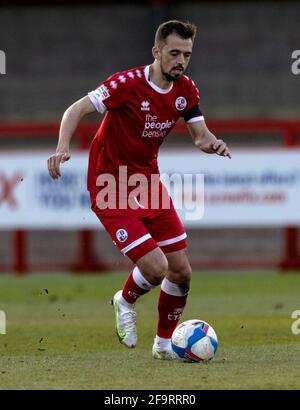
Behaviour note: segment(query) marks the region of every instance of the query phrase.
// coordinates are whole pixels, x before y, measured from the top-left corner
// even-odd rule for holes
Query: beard
[[[174,73],[174,74],[171,73],[174,68],[169,72],[164,71],[164,70],[161,63],[160,69],[161,67],[161,72],[163,76],[163,78],[169,82],[176,81],[179,79],[184,72],[184,68],[183,67],[179,67],[182,68],[182,71]]]

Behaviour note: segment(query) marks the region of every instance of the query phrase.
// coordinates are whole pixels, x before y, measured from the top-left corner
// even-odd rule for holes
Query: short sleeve
[[[183,116],[186,123],[190,123],[204,120],[204,117],[200,108],[200,102],[199,91],[194,82],[189,77],[188,80],[188,93],[189,97],[187,101],[187,105],[185,110],[182,115]]]
[[[117,109],[122,107],[126,101],[127,101],[132,82],[130,82],[130,78],[124,73],[116,73],[110,77],[102,83],[94,90],[88,93],[88,95],[92,103],[98,112],[103,113],[107,110],[112,110]]]

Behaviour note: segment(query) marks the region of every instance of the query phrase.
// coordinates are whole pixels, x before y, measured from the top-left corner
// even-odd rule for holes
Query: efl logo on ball
[[[175,105],[177,109],[181,111],[181,110],[185,109],[185,108],[187,104],[187,102],[185,98],[181,96],[176,99]]]
[[[128,233],[127,232],[125,229],[119,229],[118,231],[117,229],[116,235],[116,239],[117,237],[118,241],[122,243],[126,241],[128,237]]]

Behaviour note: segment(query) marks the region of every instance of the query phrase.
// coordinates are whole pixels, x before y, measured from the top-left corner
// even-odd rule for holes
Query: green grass
[[[188,303],[182,320],[201,318],[212,324],[219,336],[219,349],[215,358],[208,364],[194,364],[156,361],[151,358],[151,347],[156,328],[157,311],[156,304],[158,288],[143,297],[137,304],[139,341],[136,349],[128,350],[119,343],[115,335],[113,310],[109,303],[111,297],[122,285],[126,274],[81,275],[31,275],[21,278],[5,275],[0,275],[0,309],[6,311],[7,323],[7,335],[0,335],[0,389],[206,389],[300,389],[300,335],[294,335],[291,331],[292,322],[291,313],[300,309],[300,274],[280,274],[273,272],[218,272],[202,273],[194,272]]]

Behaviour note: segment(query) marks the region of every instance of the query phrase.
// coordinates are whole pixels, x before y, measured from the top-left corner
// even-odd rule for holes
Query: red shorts
[[[186,248],[186,233],[171,200],[169,209],[117,209],[109,209],[101,210],[97,207],[96,200],[97,194],[91,194],[91,207],[111,237],[114,243],[124,255],[128,256],[134,263],[146,254],[159,246],[164,253],[168,253],[180,250]]]

